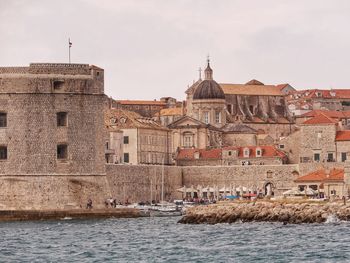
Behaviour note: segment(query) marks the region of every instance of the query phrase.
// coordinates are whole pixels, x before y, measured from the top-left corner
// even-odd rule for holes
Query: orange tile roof
[[[295,180],[295,182],[300,183],[313,182],[319,182],[338,181],[344,181],[344,170],[342,169],[335,169],[335,168],[331,170],[327,176],[325,169],[321,169],[310,173],[306,175],[300,177]]]
[[[220,159],[221,157],[221,149],[219,148],[215,148],[217,149],[208,149],[210,150],[202,149],[182,149],[178,152],[177,159],[186,159],[193,160],[194,158],[194,154],[198,151],[200,155],[200,159]]]
[[[299,116],[302,117],[314,117],[321,114],[325,115],[331,118],[345,118],[350,117],[350,111],[343,111],[319,110],[314,110],[310,111]]]
[[[116,100],[116,102],[121,104],[124,105],[156,105],[165,106],[166,104],[166,103],[162,101],[158,101],[154,100],[155,101],[149,100],[151,101],[145,100]]]
[[[223,90],[225,94],[232,95],[252,95],[271,96],[284,96],[281,91],[277,86],[271,85],[264,85],[236,84],[220,83],[220,85]]]
[[[329,117],[322,113],[321,113],[310,119],[303,122],[303,124],[308,125],[326,125],[333,124],[331,125],[337,124],[337,121]]]
[[[299,90],[295,92],[291,93],[293,94],[297,94],[301,97],[299,98],[308,99],[316,98],[335,99],[350,99],[350,89],[332,89],[328,90],[316,89],[310,89],[308,90]]]
[[[251,151],[250,152],[249,158],[255,158],[256,156],[256,149],[259,148],[262,150],[262,157],[282,157],[280,158],[286,157],[285,153],[284,153],[276,148],[275,146],[270,145],[266,145],[264,146],[252,146],[242,147],[238,147],[239,151],[239,153],[238,157],[241,158],[246,158],[244,157],[243,156],[243,152],[245,148],[247,148]]]
[[[350,141],[350,130],[344,130],[342,131],[338,131],[336,134],[336,141]]]
[[[176,159],[183,159],[194,160],[194,156],[195,152],[199,152],[200,156],[199,159],[222,159],[222,151],[234,150],[238,150],[238,158],[242,159],[247,157],[243,157],[243,152],[246,147],[250,150],[249,158],[256,158],[256,149],[259,148],[262,150],[262,158],[270,158],[275,157],[286,158],[286,154],[279,150],[275,146],[269,145],[265,146],[258,146],[236,147],[229,147],[210,149],[183,149],[179,150],[178,154]]]
[[[119,109],[109,109],[105,111],[105,125],[115,129],[133,129],[140,128],[160,130],[169,130],[161,125],[150,118],[146,118],[135,112]]]
[[[183,115],[183,108],[164,108],[166,109],[161,109],[160,111],[160,115],[163,116],[168,116],[179,115]]]

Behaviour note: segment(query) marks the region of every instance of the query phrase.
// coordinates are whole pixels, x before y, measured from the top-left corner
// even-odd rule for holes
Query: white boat
[[[181,216],[182,214],[182,212],[180,208],[174,205],[170,204],[161,204],[158,206],[152,206],[152,208],[148,211],[150,212],[150,216]]]

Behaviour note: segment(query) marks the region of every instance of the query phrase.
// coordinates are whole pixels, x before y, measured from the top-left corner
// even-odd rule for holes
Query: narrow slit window
[[[68,152],[68,148],[66,144],[61,144],[57,146],[57,159],[67,159]]]
[[[7,158],[7,147],[5,146],[0,146],[0,160],[6,160]]]
[[[58,112],[57,115],[57,126],[60,127],[64,126],[68,126],[67,112]]]
[[[1,114],[0,112],[0,127],[7,127],[7,114],[2,112]]]

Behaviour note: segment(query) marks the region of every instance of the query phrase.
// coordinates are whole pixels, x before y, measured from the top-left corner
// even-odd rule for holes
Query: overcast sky
[[[297,89],[314,88],[350,88],[349,72],[350,68],[350,0],[285,0],[222,0],[218,1],[208,0],[188,1],[174,0],[140,0],[136,1],[100,0],[62,0],[58,1],[40,0],[0,0],[0,66],[23,66],[33,62],[68,62],[68,36],[73,43],[72,50],[72,62],[94,64],[105,69],[105,93],[116,99],[158,99],[163,96],[171,96],[181,100],[185,98],[184,92],[189,84],[198,79],[198,67],[205,67],[206,55],[210,54],[215,80],[220,83],[244,83],[254,78],[266,84],[289,83]]]

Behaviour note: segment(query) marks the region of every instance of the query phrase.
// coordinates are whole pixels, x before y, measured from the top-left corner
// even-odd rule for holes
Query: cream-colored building
[[[107,132],[107,134],[105,144],[105,153],[106,163],[110,163],[115,164],[123,163],[123,155],[124,157],[123,151],[124,147],[123,146],[123,131],[121,130],[115,129],[111,127],[108,127]]]
[[[214,147],[218,147],[222,145],[221,131],[217,128],[209,124],[207,124],[188,116],[184,116],[174,122],[168,126],[172,133],[172,150],[174,154],[179,148],[195,148],[204,149],[211,146]]]
[[[329,170],[324,168],[319,170],[309,173],[296,179],[295,182],[298,186],[299,190],[303,191],[308,188],[318,192],[321,197],[340,197],[349,195],[347,182],[349,175],[342,169],[333,169]],[[347,171],[347,169],[344,170]]]
[[[107,118],[112,128],[120,129],[123,133],[123,162],[131,164],[172,164],[171,151],[171,131],[149,118],[145,118],[134,112],[118,109],[110,109],[107,114],[109,114]]]

